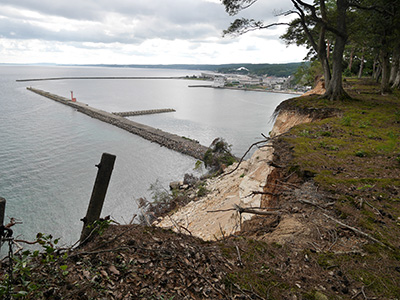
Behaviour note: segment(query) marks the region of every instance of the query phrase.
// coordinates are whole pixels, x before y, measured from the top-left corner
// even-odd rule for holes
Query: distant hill
[[[171,64],[165,65],[161,64],[149,65],[132,64],[126,65],[109,64],[93,65],[86,65],[84,66],[113,67],[140,68],[174,69],[196,70],[209,71],[223,73],[233,73],[261,75],[267,75],[281,77],[287,77],[294,74],[302,63],[297,63],[275,64],[252,64],[242,63],[213,65],[211,64]]]
[[[295,73],[302,63],[298,62],[299,63],[273,64],[250,64],[246,63],[224,64],[214,65],[216,64],[156,64],[152,65],[140,64],[129,64],[125,65],[121,64],[63,64],[45,63],[23,64],[24,65],[51,66],[72,66],[103,67],[128,68],[139,68],[162,69],[178,69],[189,70],[206,71],[222,73],[231,73],[257,75],[259,76],[266,75],[280,77],[287,77]],[[21,65],[19,64],[8,64],[0,63],[0,65]]]

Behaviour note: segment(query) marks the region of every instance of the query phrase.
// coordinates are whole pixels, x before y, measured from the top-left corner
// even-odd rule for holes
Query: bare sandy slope
[[[232,233],[239,230],[239,214],[233,209],[235,204],[244,207],[260,207],[261,195],[251,195],[253,191],[262,191],[268,175],[271,171],[273,167],[269,166],[268,162],[272,159],[273,151],[271,147],[264,147],[257,150],[250,159],[241,163],[238,169],[231,174],[222,176],[208,180],[206,187],[210,192],[204,197],[197,201],[194,201],[183,207],[169,217],[165,218],[155,225],[166,228],[171,228],[177,231],[187,231],[180,227],[183,227],[190,231],[192,234],[205,240],[212,240]],[[234,164],[225,170],[225,175],[235,168],[237,164]],[[243,213],[242,216],[242,221],[250,219],[251,215]],[[217,211],[219,210],[229,210],[227,211]]]

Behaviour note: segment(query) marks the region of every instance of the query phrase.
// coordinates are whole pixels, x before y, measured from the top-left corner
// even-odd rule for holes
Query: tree
[[[364,66],[371,66],[373,61],[372,75],[377,81],[381,80],[381,89],[382,93],[390,92],[390,84],[394,88],[400,88],[400,0],[314,0],[310,3],[300,0],[290,0],[294,8],[281,15],[296,14],[296,18],[289,23],[271,23],[266,25],[261,21],[257,21],[253,19],[237,19],[223,33],[240,35],[253,30],[264,29],[279,25],[287,25],[287,32],[281,37],[288,44],[305,45],[309,50],[308,58],[313,59],[317,58],[322,67],[325,81],[326,92],[323,97],[334,100],[348,97],[343,88],[342,82],[343,64],[343,58],[346,45],[351,49],[349,55],[349,68],[353,63],[353,56],[359,63],[359,78],[363,73]],[[253,5],[258,0],[222,0],[227,12],[231,15],[235,15]],[[330,56],[331,48],[333,50],[331,58]],[[370,60],[366,65],[366,59]]]
[[[351,41],[366,50],[365,52],[371,54],[374,61],[373,76],[377,81],[381,80],[381,92],[384,93],[390,92],[390,84],[394,85],[398,71],[400,52],[399,34],[400,20],[400,1],[396,0],[371,0],[357,1],[353,0],[350,5],[357,10],[354,15],[353,27]]]
[[[242,34],[253,30],[269,28],[278,25],[288,25],[288,31],[286,37],[296,39],[296,43],[304,43],[311,47],[316,54],[323,68],[325,80],[326,93],[322,96],[332,100],[345,98],[348,97],[342,86],[342,66],[344,49],[347,39],[347,28],[346,24],[347,12],[349,5],[349,0],[339,0],[333,1],[319,0],[315,0],[313,4],[309,4],[300,0],[291,0],[294,6],[294,9],[283,14],[285,15],[296,14],[298,17],[289,24],[285,23],[273,23],[265,25],[262,21],[256,21],[253,19],[236,19],[223,34]],[[226,10],[230,15],[235,15],[240,11],[253,5],[258,0],[222,0]],[[326,42],[326,37],[327,31],[333,34],[335,41],[333,48],[332,69],[329,64],[328,54]],[[336,18],[329,18],[327,5],[335,9],[332,13]],[[301,33],[296,36],[296,29],[301,29]]]
[[[325,2],[320,0],[321,20],[316,19],[316,14],[314,13],[314,18],[306,14],[305,9],[311,10],[315,9],[311,6],[306,6],[304,10],[299,4],[295,3],[295,6],[297,10],[298,18],[294,19],[289,25],[286,33],[280,37],[285,40],[287,44],[295,43],[298,45],[305,45],[311,50],[310,57],[314,51],[315,52],[321,64],[323,70],[325,85],[328,86],[331,79],[331,73],[329,59],[329,46],[326,42],[326,28],[325,24],[327,20],[327,15]],[[324,22],[317,22],[322,21]]]

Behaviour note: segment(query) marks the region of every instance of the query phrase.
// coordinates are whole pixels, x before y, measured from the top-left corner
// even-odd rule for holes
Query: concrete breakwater
[[[151,114],[156,114],[170,112],[174,112],[177,110],[173,109],[153,109],[151,110],[142,110],[138,111],[120,112],[113,112],[114,115],[125,117],[131,116],[135,116]]]
[[[38,89],[27,87],[28,90],[45,97],[74,108],[78,111],[98,120],[111,124],[153,142],[155,142],[170,149],[195,158],[201,160],[203,160],[204,155],[208,148],[190,139],[173,134],[142,124],[138,123],[117,115],[98,109],[91,107],[86,104],[79,102],[72,102],[70,99],[57,95]]]
[[[131,80],[138,79],[136,80],[143,79],[147,79],[145,80],[154,79],[186,79],[186,77],[178,76],[180,77],[162,76],[110,76],[104,77],[94,76],[84,77],[80,76],[82,77],[58,77],[38,78],[18,79],[15,81],[19,82],[40,81],[64,80],[100,80],[98,79],[107,80],[117,80],[126,79]]]

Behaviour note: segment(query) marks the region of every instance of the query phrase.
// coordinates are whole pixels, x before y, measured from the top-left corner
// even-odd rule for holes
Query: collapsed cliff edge
[[[268,227],[273,226],[273,230],[269,229],[264,238],[270,241],[283,242],[293,239],[294,235],[301,235],[306,234],[308,225],[290,213],[282,213],[283,210],[288,210],[291,204],[279,201],[293,184],[286,181],[280,167],[282,155],[290,155],[281,146],[278,137],[287,132],[294,126],[341,115],[341,111],[333,108],[315,109],[292,107],[291,101],[287,100],[281,103],[276,109],[273,116],[274,124],[268,140],[255,151],[251,158],[238,164],[234,164],[227,168],[223,174],[215,178],[208,179],[206,183],[207,195],[180,208],[171,214],[155,222],[154,225],[165,228],[169,228],[179,232],[185,231],[204,240],[217,240],[222,238],[253,227],[253,223],[258,223]],[[296,192],[306,191],[311,196],[314,192],[308,184],[303,187],[299,187]],[[249,209],[257,210],[249,213]],[[318,88],[317,93],[322,92]]]
[[[276,264],[281,279],[291,281],[300,292],[291,291],[292,299],[331,299],[379,299],[398,299],[400,295],[400,175],[400,92],[396,90],[391,94],[382,96],[376,83],[369,80],[348,79],[344,86],[353,99],[333,102],[312,94],[284,101],[276,108],[274,125],[269,141],[238,167],[234,165],[225,170],[225,174],[207,181],[208,194],[175,211],[157,222],[157,226],[168,228],[208,240],[239,242],[243,237],[265,242],[281,249],[284,253],[280,262],[276,262],[276,254],[262,256],[252,255],[269,261],[266,265]],[[260,246],[260,252],[269,251]],[[266,261],[258,261],[262,266]]]

